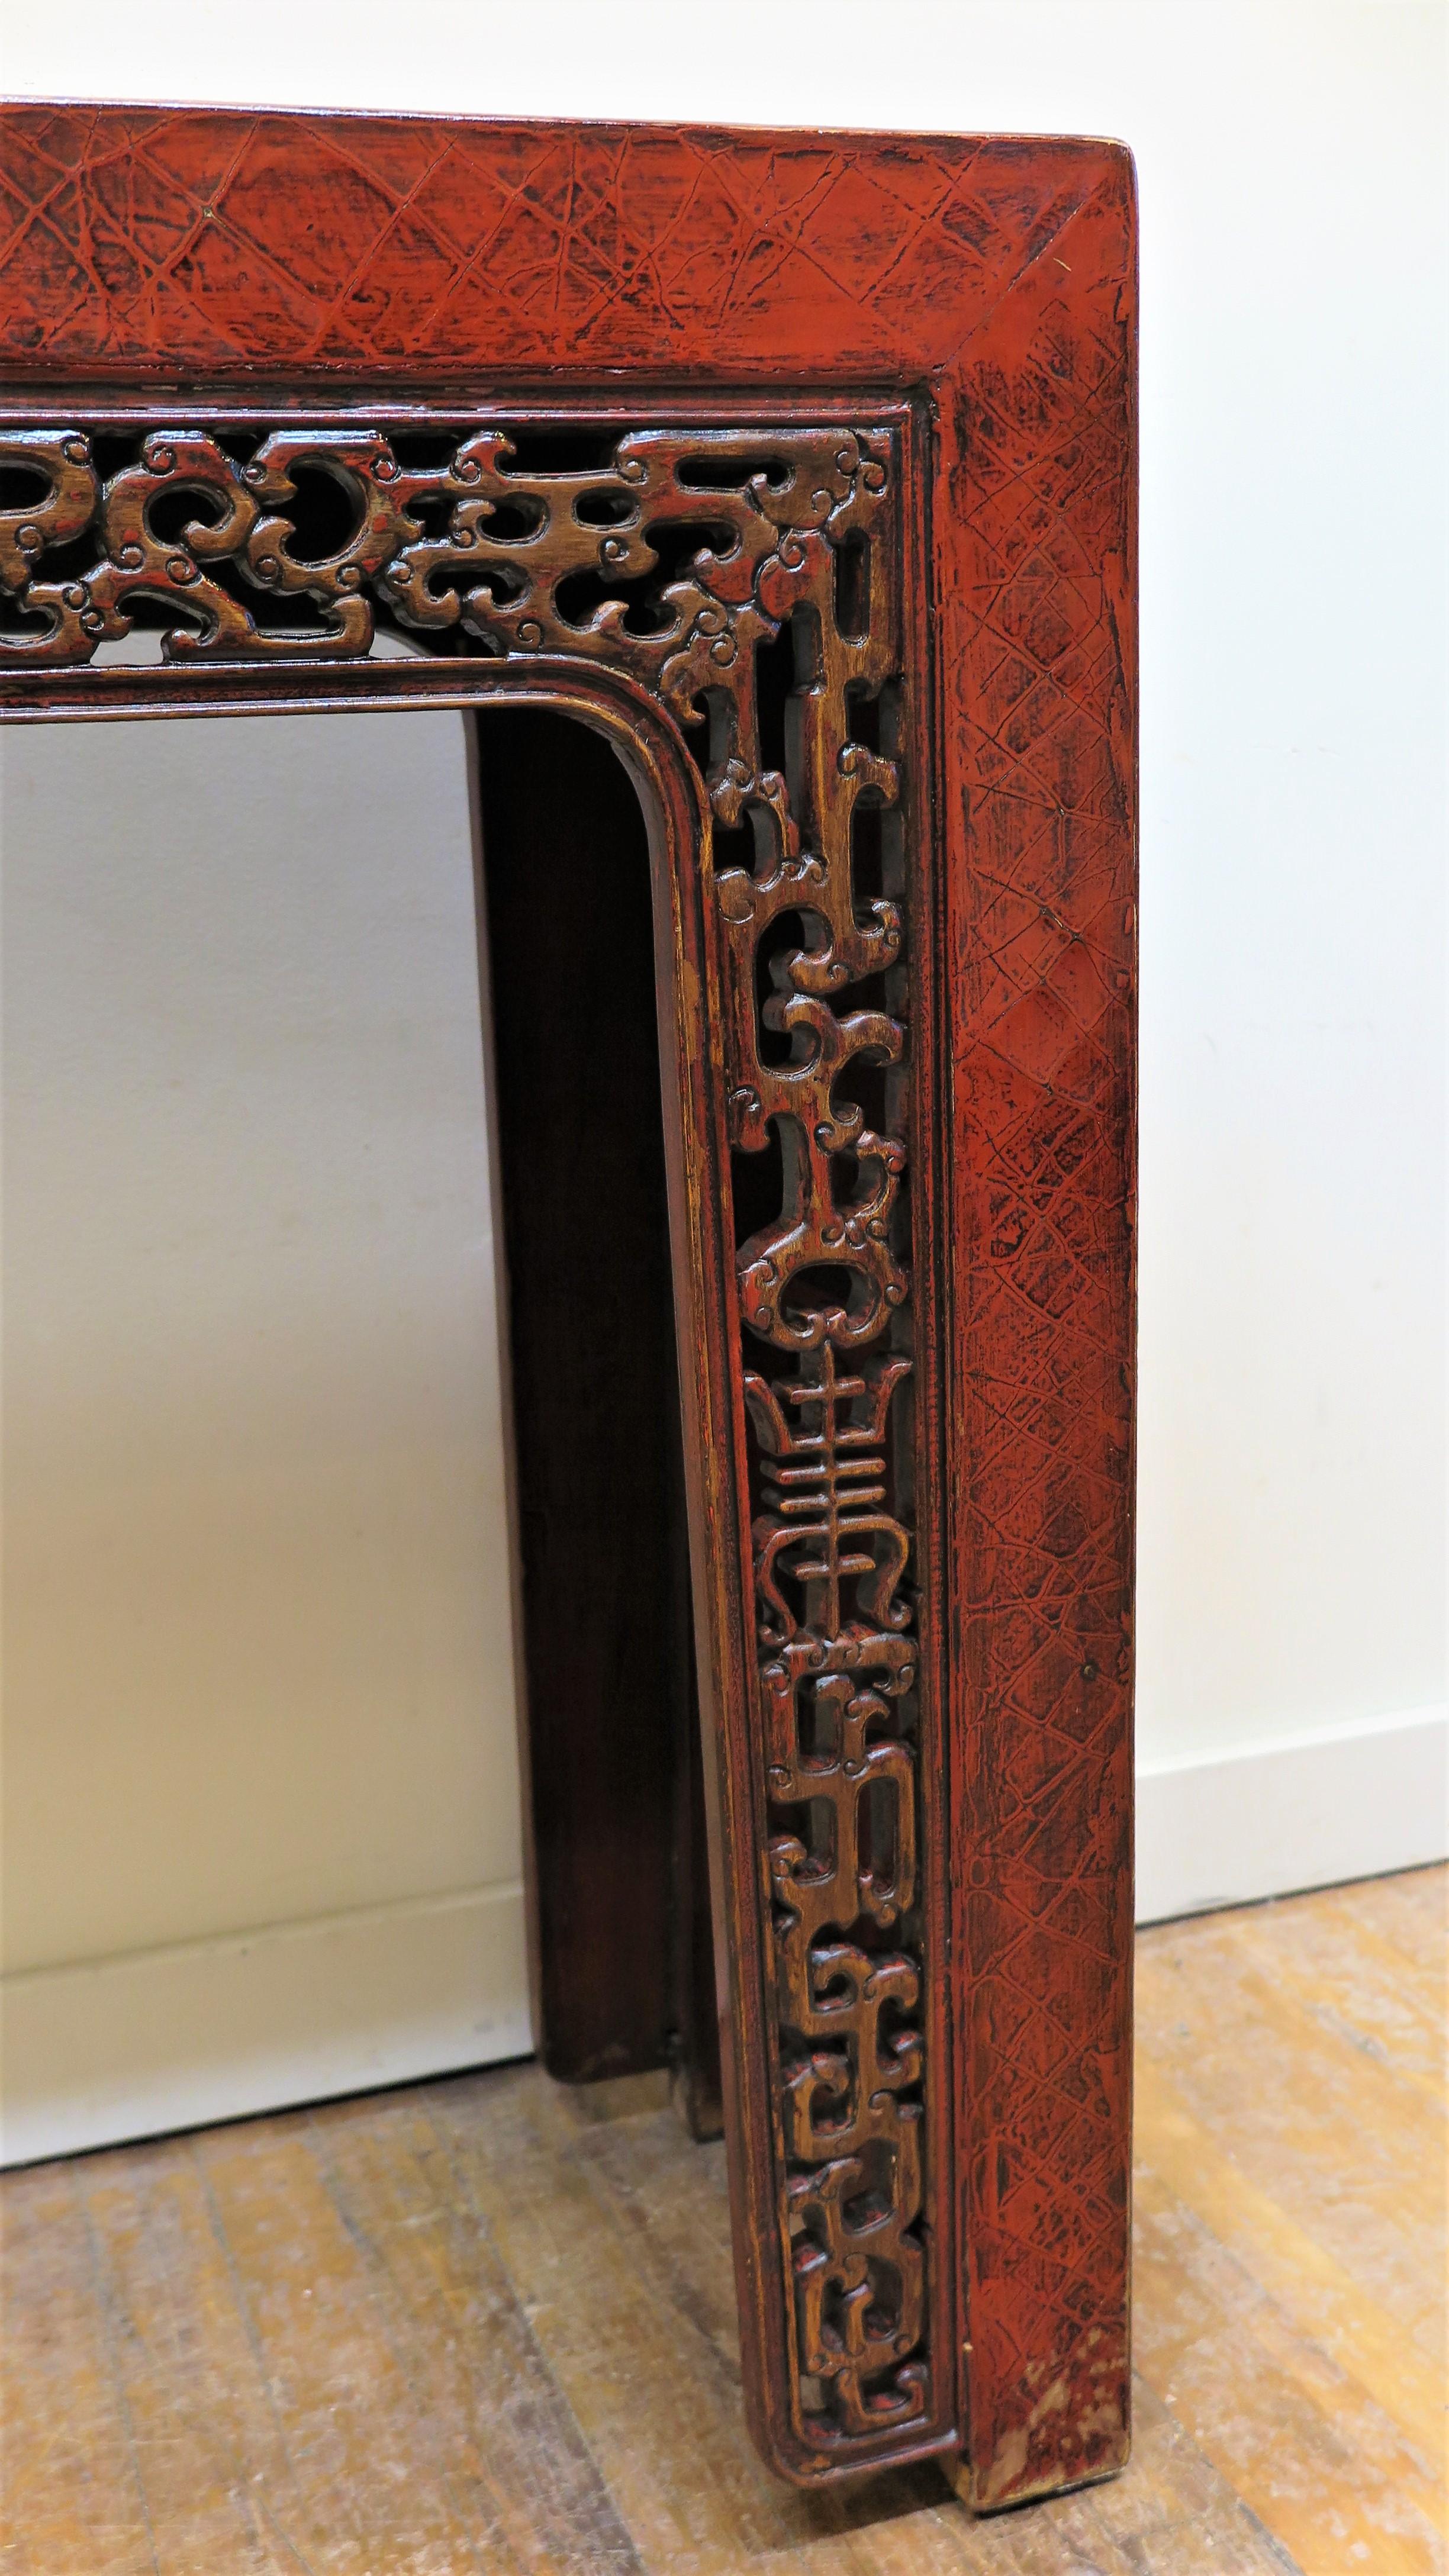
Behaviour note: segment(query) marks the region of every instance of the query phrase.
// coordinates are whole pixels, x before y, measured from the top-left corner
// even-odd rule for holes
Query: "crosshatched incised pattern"
[[[371,427],[293,424],[271,432],[161,423],[119,439],[70,423],[0,432],[0,576],[8,601],[0,647],[14,667],[79,667],[149,624],[166,663],[195,666],[366,659],[382,626],[445,653],[598,657],[654,691],[700,742],[714,839],[704,861],[722,922],[731,1151],[776,1175],[737,1251],[738,1326],[753,1457],[761,1927],[777,2056],[776,2141],[796,2439],[813,2454],[847,2459],[924,2422],[928,2396],[923,2199],[922,1950],[912,1536],[895,1489],[910,1424],[909,1269],[898,1196],[906,1159],[905,990],[907,883],[900,833],[898,480],[893,433],[885,429],[640,430],[604,443],[599,462],[561,466],[525,432],[461,426],[445,439]],[[763,693],[760,657],[783,643],[790,667]],[[766,756],[765,717],[780,731],[780,767]]]
[[[191,368],[350,371],[393,365],[485,364],[506,333],[510,363],[554,371],[563,344],[581,360],[654,369],[676,356],[699,368],[745,354],[754,370],[829,349],[844,362],[896,372],[912,334],[939,328],[944,357],[963,288],[990,306],[1075,215],[1088,188],[1079,152],[1038,144],[1028,167],[954,137],[705,131],[344,117],[306,121],[317,163],[307,223],[287,220],[300,119],[259,112],[15,104],[7,113],[5,169],[0,174],[0,264],[14,279],[0,339],[6,361],[120,370],[168,363],[184,348]]]
[[[976,1365],[962,1379],[957,1435],[970,1462],[954,1616],[961,1685],[985,1722],[958,1731],[957,1797],[981,1856],[965,1877],[961,1923],[994,2049],[977,2057],[970,2192],[970,2330],[983,2393],[973,2416],[978,2496],[992,2504],[1122,2456],[1127,2378],[1126,2302],[1105,2299],[1127,2247],[1130,2049],[1133,1348],[1132,1198],[1135,728],[1132,699],[1131,348],[1121,318],[1131,287],[1131,237],[1120,201],[1106,201],[1063,248],[1072,279],[1048,262],[1014,301],[1010,366],[999,351],[966,367],[952,424],[962,579],[943,599],[942,647],[962,676],[957,753],[969,784],[973,865],[952,874],[951,971],[957,978],[950,1228],[976,1248],[970,1291]]]

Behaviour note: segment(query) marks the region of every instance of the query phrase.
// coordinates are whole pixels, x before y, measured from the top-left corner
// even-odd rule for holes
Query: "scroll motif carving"
[[[790,2290],[795,2432],[809,2450],[845,2460],[923,2420],[927,2407],[916,1689],[919,1662],[909,1517],[910,1279],[904,1229],[907,919],[895,705],[901,683],[895,434],[879,427],[642,429],[562,469],[539,441],[459,421],[437,432],[293,424],[269,433],[155,421],[143,434],[28,427],[0,433],[0,656],[11,668],[79,665],[151,626],[167,663],[218,664],[366,658],[385,628],[436,654],[588,656],[655,691],[702,751],[715,842],[705,861],[724,929],[730,1144],[741,1165],[779,1171],[778,1199],[739,1245],[737,1283],[743,1386],[754,1437],[756,1704],[762,1747],[761,1884],[778,2055],[781,2256]],[[795,666],[782,711],[766,703],[761,656],[788,636]]]

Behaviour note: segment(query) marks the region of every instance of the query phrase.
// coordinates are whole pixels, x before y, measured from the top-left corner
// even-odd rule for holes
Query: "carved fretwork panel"
[[[928,1975],[921,1889],[919,1581],[910,1500],[914,1443],[911,1272],[902,1189],[907,1159],[912,912],[902,775],[901,433],[898,426],[675,428],[574,436],[570,458],[523,426],[206,422],[157,419],[122,430],[70,421],[0,432],[0,652],[11,670],[50,674],[134,656],[149,633],[165,665],[199,668],[367,661],[387,635],[459,660],[572,656],[605,663],[660,699],[694,750],[706,784],[705,887],[718,912],[721,988],[708,998],[723,1045],[737,1234],[734,1363],[750,1426],[757,1905],[761,1992],[775,2058],[773,2125],[790,2420],[798,2456],[825,2465],[899,2454],[932,2428],[923,1994]]]

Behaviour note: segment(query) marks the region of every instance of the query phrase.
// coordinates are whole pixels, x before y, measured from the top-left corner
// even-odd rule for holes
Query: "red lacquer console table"
[[[686,2088],[701,2126],[717,2081],[728,2148],[747,2404],[766,2458],[804,2485],[936,2454],[976,2506],[1002,2505],[1119,2467],[1127,2442],[1134,845],[1133,187],[1128,154],[1101,142],[660,129],[25,104],[3,115],[0,691],[10,720],[372,707],[562,712],[611,746],[633,781],[652,867],[652,924],[615,942],[656,1003],[721,2056],[675,1959]],[[534,1725],[534,1962],[549,2063],[576,2075],[648,2057],[624,2025],[664,1946],[689,1953],[693,1896],[665,1895],[648,1832],[622,1860],[603,1829],[613,1780],[607,1730],[541,1711],[538,1676],[573,1608],[536,1587],[528,1632]],[[632,1231],[550,1184],[515,1242],[515,1338],[542,1420],[556,1391],[620,1379],[616,1415],[672,1416],[672,1387],[619,1359],[652,1294]],[[556,878],[543,845],[491,900],[513,956],[505,1097],[517,1198],[560,1125],[526,1035],[562,960],[581,991],[612,934],[579,863]],[[624,1487],[592,1508],[625,1526],[632,1572],[588,1616],[659,1630],[667,1508]],[[590,1874],[637,1925],[632,1954],[556,1911],[559,1878]],[[633,1142],[575,1045],[577,1115],[624,1185]],[[565,1967],[590,1947],[603,1964],[566,2029]],[[568,1467],[573,1398],[540,1433]]]

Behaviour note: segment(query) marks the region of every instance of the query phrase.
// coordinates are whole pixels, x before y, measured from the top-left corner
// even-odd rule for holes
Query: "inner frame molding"
[[[12,670],[81,673],[104,647],[155,634],[161,670],[101,665],[92,704],[194,673],[187,704],[224,709],[239,666],[370,662],[388,631],[456,664],[583,657],[651,692],[681,731],[703,775],[703,827],[690,852],[720,943],[695,1042],[723,1058],[727,1158],[702,1177],[722,1207],[754,1200],[761,1222],[735,1221],[732,1395],[749,1419],[733,1519],[746,1527],[753,1813],[717,1856],[727,1892],[726,1960],[745,1943],[755,1954],[775,2080],[753,2162],[771,2171],[785,2348],[762,2376],[788,2393],[784,2451],[797,2473],[915,2454],[952,2435],[948,2389],[933,2388],[929,2241],[942,2231],[925,2114],[931,2079],[922,2001],[945,1977],[925,1889],[942,1875],[938,1808],[922,1810],[923,1639],[938,1617],[914,1523],[916,1440],[940,1440],[917,1400],[909,1227],[911,946],[930,899],[908,857],[901,556],[902,420],[536,432],[528,425],[289,419],[280,430],[217,415],[205,422],[33,424],[0,432],[0,473],[37,487],[0,513],[1,652]],[[766,1166],[766,1186],[730,1187],[744,1157]],[[788,661],[761,687],[763,655]]]
[[[0,107],[0,426],[91,450],[0,470],[12,579],[0,601],[0,716],[10,719],[547,701],[608,735],[638,786],[649,830],[675,1286],[722,1996],[722,2057],[746,2407],[768,2460],[805,2485],[938,2450],[968,2501],[987,2510],[1113,2473],[1128,2446],[1136,789],[1135,538],[1136,205],[1130,153],[1090,138],[860,134],[29,102]],[[573,475],[600,487],[545,585],[536,492]],[[207,490],[152,493],[176,473],[146,439],[211,441]],[[303,453],[325,430],[388,446],[397,478]],[[800,1652],[856,1628],[875,1661],[814,1671]],[[186,639],[152,666],[111,667],[144,625]],[[824,1869],[860,1901],[848,1926],[814,1910]],[[857,2153],[862,2033],[878,2051]],[[832,1943],[868,1965],[814,1982]],[[888,1960],[906,1962],[889,1995],[864,1991]],[[540,955],[569,932],[540,905]]]

